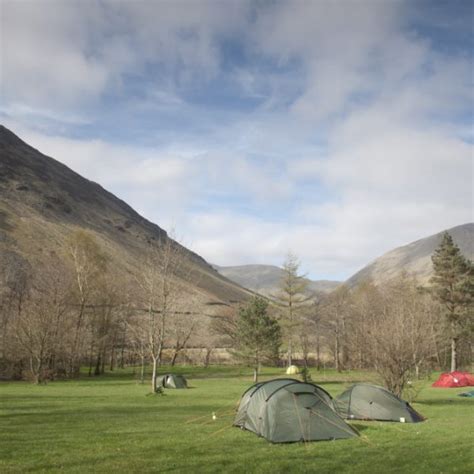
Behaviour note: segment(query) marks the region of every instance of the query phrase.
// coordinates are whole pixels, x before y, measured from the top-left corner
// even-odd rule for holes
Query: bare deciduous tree
[[[78,372],[79,368],[78,361],[79,355],[82,351],[81,344],[83,340],[84,321],[87,305],[91,303],[92,296],[97,286],[98,281],[106,271],[107,258],[100,248],[96,240],[92,234],[83,230],[79,230],[71,235],[67,243],[67,252],[73,266],[75,284],[74,293],[76,301],[76,320],[73,332],[73,342],[71,350],[70,365],[69,369],[71,374]]]
[[[349,290],[345,285],[341,285],[325,298],[323,305],[326,325],[332,336],[331,338],[333,342],[331,346],[334,359],[334,367],[339,371],[347,367],[349,359],[349,347],[347,339],[347,320],[350,315],[351,296]]]
[[[66,341],[69,327],[66,319],[67,309],[68,286],[64,268],[54,257],[50,265],[36,265],[42,271],[31,275],[31,289],[23,303],[23,310],[17,314],[14,324],[14,338],[17,344],[17,348],[27,359],[30,376],[35,383],[40,383],[50,378],[55,371],[58,357],[63,351],[63,346]]]
[[[429,329],[430,325],[427,299],[422,296],[415,281],[404,276],[387,284],[378,290],[377,310],[367,315],[367,331],[365,337],[366,344],[371,362],[384,381],[385,386],[395,394],[401,395],[407,381],[420,366],[426,360],[433,355],[434,342],[431,337]]]
[[[195,314],[184,312],[175,312],[174,316],[171,318],[170,331],[170,341],[173,352],[171,358],[171,366],[174,366],[179,355],[187,346],[191,338],[196,331],[196,328],[198,324],[198,320]]]
[[[181,247],[169,238],[165,238],[155,245],[150,247],[148,257],[145,263],[142,274],[137,280],[141,290],[141,301],[139,305],[143,310],[143,315],[137,323],[135,334],[141,341],[152,362],[152,380],[151,384],[153,393],[157,392],[157,369],[161,362],[165,340],[169,332],[170,318],[175,314],[178,307],[180,298],[187,292],[180,277],[187,271]]]

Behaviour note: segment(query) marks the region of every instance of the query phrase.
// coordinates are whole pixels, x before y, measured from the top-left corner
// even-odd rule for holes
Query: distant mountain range
[[[272,296],[278,293],[279,286],[284,274],[283,270],[277,266],[253,264],[255,265],[229,266],[214,266],[219,272],[227,278],[238,283],[240,285],[265,296]],[[327,293],[331,291],[341,283],[337,281],[323,280],[314,281],[309,279],[305,279],[307,283],[307,289],[308,293],[319,293],[317,292]]]
[[[366,280],[370,280],[377,284],[383,283],[399,275],[404,271],[417,277],[422,283],[426,283],[432,274],[431,256],[441,241],[443,232],[421,239],[390,251],[376,259],[344,282],[321,280],[314,281],[307,279],[308,287],[308,292],[319,293],[329,293],[343,282],[351,288]],[[256,264],[254,265],[230,266],[214,266],[222,275],[244,287],[266,296],[277,295],[279,284],[283,277],[283,270],[277,266]],[[472,260],[474,256],[474,223],[468,223],[447,230],[466,257]]]
[[[5,127],[0,126],[0,267],[3,259],[18,262],[45,261],[52,252],[60,254],[66,238],[76,229],[84,229],[92,233],[113,263],[114,270],[125,275],[133,275],[141,271],[140,264],[146,257],[150,242],[157,242],[168,237],[166,231],[142,217],[127,204],[97,184],[84,178],[56,160],[44,155],[27,144]],[[180,277],[195,291],[199,293],[202,303],[215,304],[237,302],[249,299],[250,293],[220,274],[200,256],[183,248],[184,257],[192,272],[192,277]]]

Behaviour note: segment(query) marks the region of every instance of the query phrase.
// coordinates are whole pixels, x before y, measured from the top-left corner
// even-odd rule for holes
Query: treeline
[[[404,275],[385,284],[376,286],[369,281],[352,290],[343,286],[316,303],[312,311],[303,316],[302,325],[307,329],[300,332],[300,346],[305,364],[322,365],[319,355],[323,349],[330,355],[332,364],[338,371],[356,369],[375,369],[383,380],[386,387],[395,393],[401,393],[407,381],[436,368],[448,368],[450,363],[450,333],[444,316],[442,307],[439,302],[414,279]],[[458,336],[461,362],[468,365],[471,359],[471,350],[467,331],[460,330]],[[309,360],[310,352],[316,353],[315,359]],[[315,331],[308,331],[308,327],[313,327]]]
[[[367,282],[355,288],[341,286],[328,295],[314,295],[308,292],[296,258],[290,255],[284,265],[284,276],[278,293],[269,300],[256,299],[241,307],[214,307],[212,312],[206,304],[205,295],[199,293],[186,281],[197,283],[198,278],[182,253],[182,248],[170,239],[157,242],[137,265],[135,274],[120,271],[90,232],[77,231],[68,239],[60,253],[28,263],[13,253],[0,254],[0,376],[7,379],[27,379],[38,383],[58,378],[74,378],[85,368],[91,376],[128,365],[141,366],[141,378],[147,362],[151,367],[151,388],[155,392],[157,368],[165,361],[174,364],[189,346],[202,348],[206,355],[204,363],[209,364],[214,348],[227,348],[234,358],[254,367],[256,379],[261,363],[281,363],[320,367],[328,364],[338,370],[371,369],[377,370],[388,389],[400,394],[408,379],[434,368],[455,368],[471,364],[472,354],[474,276],[472,262],[464,258],[447,233],[433,256],[434,275],[429,285],[423,286],[407,274],[380,286]]]
[[[339,370],[365,368],[377,370],[386,387],[399,395],[409,379],[418,377],[421,373],[435,369],[448,369],[452,371],[462,366],[469,368],[472,361],[472,349],[474,322],[474,264],[464,257],[449,234],[445,233],[439,246],[432,255],[433,275],[429,282],[423,285],[410,275],[404,274],[384,284],[374,285],[370,280],[352,289],[342,286],[330,294],[315,300],[312,309],[300,304],[300,318],[296,327],[304,363],[309,364],[309,352],[316,352],[315,365],[321,365],[320,351],[328,350],[331,355],[334,367]]]
[[[449,234],[445,234],[439,247],[432,257],[434,273],[429,285],[422,285],[416,279],[405,274],[384,284],[375,285],[369,281],[354,288],[342,285],[328,295],[311,295],[306,288],[306,280],[298,274],[299,262],[290,254],[283,266],[285,276],[280,283],[280,289],[269,304],[258,298],[238,313],[229,313],[214,320],[213,329],[218,334],[225,334],[237,357],[254,367],[255,380],[260,365],[275,359],[275,354],[285,358],[288,366],[295,362],[304,367],[330,365],[338,370],[369,369],[377,371],[387,388],[400,395],[408,381],[436,368],[455,370],[460,366],[470,367],[472,359],[473,310],[474,292],[474,265],[462,256]]]
[[[69,239],[59,254],[50,254],[47,259],[27,262],[16,254],[4,252],[1,256],[0,278],[0,376],[5,379],[26,379],[39,383],[57,378],[73,378],[78,376],[81,368],[87,367],[89,375],[98,375],[109,369],[151,362],[154,369],[161,363],[165,346],[172,350],[171,363],[175,362],[178,355],[188,344],[192,335],[197,342],[205,326],[196,296],[176,275],[188,271],[181,248],[168,239],[151,247],[148,255],[138,266],[137,275],[124,274],[115,267],[92,234],[84,231],[77,231]]]

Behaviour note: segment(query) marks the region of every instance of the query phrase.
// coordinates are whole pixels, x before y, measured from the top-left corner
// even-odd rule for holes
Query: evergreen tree
[[[457,367],[457,354],[459,338],[462,334],[472,323],[472,304],[474,300],[474,268],[473,263],[464,257],[449,233],[445,232],[439,246],[432,256],[434,274],[431,279],[432,287],[432,293],[439,302],[443,308],[446,319],[450,329],[451,349],[451,371],[455,371]]]
[[[254,381],[258,382],[258,374],[261,363],[267,361],[274,361],[278,359],[279,352],[279,348],[281,344],[281,334],[280,327],[277,320],[271,317],[268,313],[268,302],[264,299],[260,297],[254,297],[246,307],[240,309],[236,335],[238,350],[237,348],[236,354],[239,358],[254,366]]]

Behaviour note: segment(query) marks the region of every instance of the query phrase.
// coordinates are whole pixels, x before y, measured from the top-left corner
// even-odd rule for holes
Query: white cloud
[[[345,277],[378,255],[396,246],[472,219],[472,128],[466,116],[472,115],[473,99],[470,57],[435,47],[434,41],[406,21],[412,7],[406,2],[361,1],[356,7],[334,1],[252,2],[188,2],[185,9],[180,2],[15,2],[3,0],[2,115],[25,140],[89,178],[98,181],[164,228],[174,225],[197,252],[216,264],[280,263],[289,249],[297,253],[313,277]],[[115,129],[113,133],[94,134],[93,126]]]
[[[216,37],[227,36],[242,26],[248,6],[246,2],[233,2],[219,7],[212,1],[194,2],[178,5],[171,1],[154,2],[140,1],[118,2],[111,0],[102,2],[73,0],[66,2],[60,0],[26,1],[3,0],[1,21],[2,33],[1,53],[3,100],[10,102],[24,102],[36,107],[82,107],[100,98],[104,93],[119,92],[127,77],[148,78],[154,83],[178,82],[172,85],[190,85],[213,78],[219,71],[220,54],[216,45]]]

